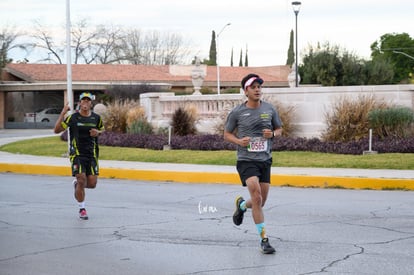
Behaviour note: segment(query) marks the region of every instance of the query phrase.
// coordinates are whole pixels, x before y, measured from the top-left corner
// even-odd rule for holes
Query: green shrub
[[[216,94],[218,93],[210,88],[206,87],[202,87],[200,90],[201,93],[204,94]]]
[[[220,93],[225,94],[240,94],[240,88],[227,88],[225,89]]]
[[[133,122],[132,122],[130,126],[128,126],[127,132],[133,134],[153,134],[153,128],[151,124],[145,120],[137,120]]]
[[[402,138],[413,135],[413,131],[414,113],[412,109],[407,107],[394,107],[396,108],[379,109],[375,109],[369,112],[369,124],[375,134],[382,138],[389,137],[393,137]]]
[[[145,114],[145,110],[143,107],[135,105],[130,108],[127,112],[126,116],[127,132],[133,134],[152,134],[153,132],[153,128],[151,124],[147,121],[147,118]]]
[[[169,134],[169,127],[160,127],[153,129],[154,133],[158,135],[164,136],[168,136]]]
[[[388,107],[385,102],[378,102],[373,95],[362,95],[357,98],[353,99],[346,97],[342,97],[335,101],[333,105],[333,109],[331,113],[326,113],[325,116],[327,128],[322,135],[322,139],[326,141],[340,141],[342,142],[357,141],[367,136],[370,128],[369,125],[368,115],[371,110],[376,109],[383,109]]]

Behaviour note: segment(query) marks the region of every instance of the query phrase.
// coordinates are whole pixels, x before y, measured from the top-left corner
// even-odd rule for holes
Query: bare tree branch
[[[149,31],[144,34],[138,29],[125,29],[119,26],[114,26],[98,25],[93,30],[86,19],[82,19],[74,25],[71,31],[72,37],[72,47],[74,64],[84,63],[89,64],[93,63],[98,64],[134,64],[157,65],[183,64],[186,58],[193,56],[190,52],[188,47],[184,43],[181,35],[172,33],[166,33],[162,34],[158,31]],[[49,62],[54,62],[62,64],[62,57],[65,50],[64,43],[60,46],[55,42],[55,38],[50,34],[50,30],[36,22],[35,33],[31,35],[36,41],[34,47],[45,50],[47,57],[42,59],[42,61]]]
[[[63,64],[61,55],[63,54],[64,50],[60,47],[56,46],[52,36],[51,35],[47,29],[47,28],[42,25],[37,21],[34,22],[35,28],[35,33],[31,36],[34,38],[39,41],[35,43],[35,47],[40,48],[46,50],[47,56],[47,57],[42,59],[42,61],[52,62],[60,64]]]
[[[17,43],[18,38],[19,38],[23,37],[23,33],[17,31],[14,27],[9,27],[7,26],[0,30],[0,68],[2,68],[13,61],[13,59],[9,57],[9,54],[11,50],[18,49],[24,51],[27,53],[32,48],[32,44],[30,43]]]

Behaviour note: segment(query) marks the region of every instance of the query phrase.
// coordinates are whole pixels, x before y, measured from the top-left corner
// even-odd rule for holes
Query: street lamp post
[[[221,30],[217,35],[216,33],[216,55],[217,73],[217,92],[219,96],[220,94],[220,77],[219,60],[219,37],[220,35],[227,26],[231,25],[231,23],[227,23]]]
[[[298,40],[297,23],[297,19],[299,11],[301,6],[301,2],[297,1],[292,2],[292,4],[295,15],[295,22],[296,20],[295,27],[296,28],[295,33],[295,72],[295,87],[298,87]]]
[[[72,88],[72,76],[71,55],[71,49],[70,45],[71,41],[71,33],[70,6],[70,0],[66,0],[66,43],[67,65],[66,64],[67,71],[67,100],[69,104],[70,109],[69,110],[69,114],[72,114],[74,109],[73,91]],[[68,153],[69,155],[70,145],[70,134],[68,130],[67,143],[68,149]]]

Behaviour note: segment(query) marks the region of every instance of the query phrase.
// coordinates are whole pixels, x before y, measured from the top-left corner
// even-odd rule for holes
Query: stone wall
[[[406,106],[414,109],[414,85],[356,86],[326,87],[271,88],[263,88],[263,99],[271,102],[276,100],[286,106],[293,106],[295,111],[294,122],[298,127],[297,136],[304,137],[320,137],[322,131],[326,128],[325,119],[325,114],[331,111],[332,104],[344,97],[356,99],[361,95],[373,95],[376,99],[400,106]],[[197,95],[175,96],[174,93],[149,93],[141,95],[140,103],[145,108],[147,117],[154,127],[169,127],[173,113],[180,107],[191,107],[196,108],[199,116],[197,127],[200,132],[205,133],[214,133],[218,125],[222,123],[223,118],[231,109],[245,100],[244,92],[238,94],[204,95]]]

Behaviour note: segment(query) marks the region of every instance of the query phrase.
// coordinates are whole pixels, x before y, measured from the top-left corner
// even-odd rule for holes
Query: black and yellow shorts
[[[87,176],[90,175],[99,175],[99,167],[97,159],[93,157],[83,157],[77,156],[73,158],[71,166],[72,170],[72,176],[74,176],[77,174],[85,173]]]

